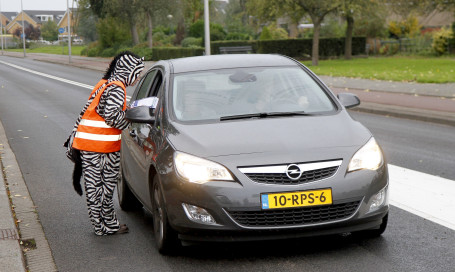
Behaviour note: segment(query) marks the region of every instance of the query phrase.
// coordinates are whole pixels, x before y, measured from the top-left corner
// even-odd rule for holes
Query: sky
[[[25,10],[66,10],[67,6],[67,1],[70,7],[76,7],[75,1],[73,0],[22,0],[23,8]],[[0,0],[0,11],[7,11],[12,12],[10,11],[19,12],[21,9],[21,0]]]

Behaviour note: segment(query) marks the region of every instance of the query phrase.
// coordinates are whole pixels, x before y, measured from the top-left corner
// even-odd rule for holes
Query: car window
[[[156,75],[154,78],[151,86],[151,90],[149,96],[157,96],[158,93],[162,84],[163,80],[162,72],[158,70],[156,71]]]
[[[148,96],[152,80],[154,77],[157,71],[158,70],[154,70],[150,72],[149,72],[142,81],[140,86],[137,92],[136,97],[134,97],[134,100],[138,100],[144,98]]]
[[[316,83],[312,77],[299,67],[280,67],[264,68],[245,68],[227,69],[178,74],[174,76],[172,95],[172,106],[175,117],[179,120],[184,121],[218,119],[225,116],[260,113],[295,112],[302,112],[314,114],[336,111],[336,107],[323,89]]]

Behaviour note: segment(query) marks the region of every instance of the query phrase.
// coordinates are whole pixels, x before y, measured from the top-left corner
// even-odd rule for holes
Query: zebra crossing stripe
[[[451,229],[455,230],[455,181],[392,165],[389,165],[390,204],[397,207],[439,224]]]

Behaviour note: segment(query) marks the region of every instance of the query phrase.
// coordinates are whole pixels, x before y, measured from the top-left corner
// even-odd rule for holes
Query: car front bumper
[[[160,177],[170,225],[178,232],[180,239],[190,241],[242,241],[275,239],[324,235],[379,228],[383,217],[388,213],[388,175],[387,168],[385,165],[376,171],[357,171],[345,175],[346,170],[341,168],[335,176],[324,180],[296,186],[280,185],[268,185],[258,184],[246,178],[235,182],[225,182],[219,181],[202,184],[191,183],[183,180],[172,171]],[[313,207],[327,209],[327,213],[335,213],[339,212],[337,205],[341,207],[348,205],[352,206],[342,215],[329,218],[325,220],[307,221],[271,225],[267,224],[250,225],[232,215],[238,212],[257,216],[271,211],[262,211],[260,197],[262,193],[314,190],[319,188],[332,188],[333,205]],[[203,224],[190,220],[182,207],[182,203],[193,205],[205,209],[215,220],[217,224]],[[386,198],[383,204],[374,211],[370,211],[371,202],[374,196],[386,187]],[[300,216],[306,217],[310,208],[299,208]],[[286,213],[291,210],[282,209]],[[325,216],[323,210],[320,215]]]

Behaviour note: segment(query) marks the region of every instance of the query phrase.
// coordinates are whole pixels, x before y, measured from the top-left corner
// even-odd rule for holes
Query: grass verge
[[[378,57],[360,58],[349,60],[340,59],[334,60],[320,60],[318,66],[312,66],[310,61],[302,62],[316,74],[322,75],[348,77],[407,82],[430,83],[444,83],[455,82],[455,56],[445,57],[416,57],[394,56],[392,57]]]
[[[26,49],[26,53],[42,53],[53,54],[64,55],[68,55],[68,46],[54,45],[47,45],[49,46],[44,46],[33,48]],[[77,55],[79,56],[82,50],[85,46],[79,45],[72,45],[71,47],[71,51],[72,55]],[[4,51],[17,52],[23,52],[23,49],[8,49]]]

